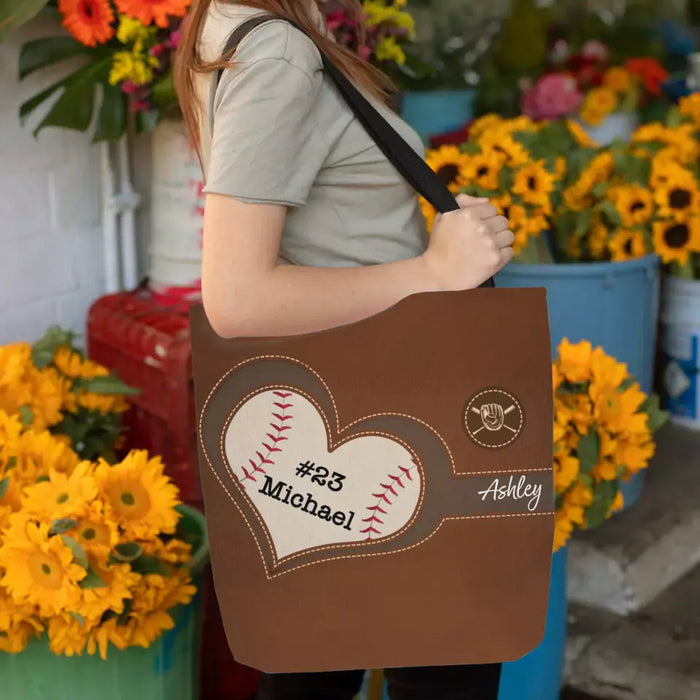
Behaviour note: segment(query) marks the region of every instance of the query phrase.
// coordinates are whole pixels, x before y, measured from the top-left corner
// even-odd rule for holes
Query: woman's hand
[[[508,229],[508,219],[499,215],[495,207],[485,198],[477,198],[461,195],[456,198],[461,209],[438,216],[433,227],[428,248],[422,258],[432,274],[439,290],[456,291],[478,287],[505,266],[513,257],[514,234]]]

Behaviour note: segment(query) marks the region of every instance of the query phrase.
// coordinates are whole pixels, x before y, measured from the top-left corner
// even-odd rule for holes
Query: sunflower
[[[559,358],[558,365],[559,369],[565,380],[572,383],[576,383],[588,381],[591,377],[591,358],[593,350],[590,342],[585,341],[575,344],[570,343],[567,338],[563,339],[558,348],[558,354]]]
[[[509,219],[509,210],[512,204],[512,199],[511,195],[507,191],[499,196],[490,199],[490,203],[495,206],[499,214]]]
[[[51,617],[48,623],[47,633],[50,649],[54,654],[69,657],[82,654],[90,634],[90,625],[86,622],[69,613],[62,613]]]
[[[81,589],[78,584],[86,575],[86,569],[73,562],[73,551],[57,536],[49,537],[49,524],[37,523],[16,518],[5,532],[4,543],[0,550],[0,568],[4,569],[2,584],[9,591],[15,603],[35,605],[41,616],[48,617],[58,614],[64,610],[76,610],[80,600]]]
[[[610,259],[616,262],[621,262],[625,260],[632,260],[643,257],[647,254],[647,243],[643,232],[636,229],[630,229],[622,228],[617,231],[608,244],[608,249],[610,252]]]
[[[429,151],[426,157],[426,162],[440,178],[450,191],[456,194],[463,185],[467,184],[464,177],[464,171],[470,157],[461,152],[458,147],[448,145]]]
[[[419,199],[419,205],[422,213],[425,219],[428,232],[432,231],[433,226],[435,222],[437,215],[437,211],[422,195]]]
[[[30,486],[25,489],[25,499],[23,503],[23,511],[34,516],[47,519],[57,519],[83,516],[87,511],[91,501],[96,498],[98,491],[96,482],[92,474],[92,464],[88,462],[82,462],[68,475],[53,470],[49,470],[49,479]]]
[[[653,228],[654,249],[664,263],[676,262],[683,266],[687,263],[691,252],[700,252],[700,216],[693,216],[684,221],[662,220],[654,223]]]
[[[695,175],[682,167],[668,172],[665,184],[656,190],[655,199],[658,206],[658,217],[670,217],[676,220],[683,220],[691,216],[697,216],[700,212],[700,191]]]
[[[104,567],[93,564],[94,571],[106,585],[94,588],[87,588],[82,591],[82,597],[78,609],[83,617],[87,620],[99,621],[108,610],[119,615],[124,611],[126,601],[131,599],[132,595],[131,590],[139,583],[140,575],[132,571],[128,564],[114,564]]]
[[[585,98],[580,112],[580,116],[583,121],[592,126],[598,126],[611,113],[618,107],[618,98],[616,93],[612,90],[606,87],[600,87],[589,91]]]
[[[526,202],[541,207],[548,214],[551,210],[550,194],[555,188],[555,177],[544,166],[544,162],[541,160],[529,164],[523,167],[516,173],[512,190]]]
[[[696,127],[700,128],[700,92],[696,92],[680,99],[679,104],[680,114],[692,120]]]
[[[94,47],[98,44],[103,44],[113,37],[115,33],[115,15],[108,0],[58,0],[58,8],[63,17],[63,25],[79,42],[87,46]]]
[[[469,128],[469,135],[470,139],[478,139],[486,132],[499,127],[503,124],[504,120],[499,114],[491,113],[478,118],[472,122]]]
[[[105,367],[89,359],[84,359],[77,351],[65,346],[61,346],[55,353],[53,359],[54,366],[63,374],[68,377],[73,378],[91,379],[101,376],[106,376],[110,373]]]
[[[608,193],[608,196],[615,205],[620,215],[623,225],[627,227],[646,224],[651,218],[654,208],[652,193],[648,189],[644,188],[637,184],[632,184],[611,188]]]
[[[563,493],[571,486],[578,476],[580,471],[580,460],[574,455],[554,456],[554,484],[556,493]]]
[[[650,122],[639,127],[632,137],[632,144],[640,143],[663,144],[668,147],[661,153],[663,157],[670,157],[680,163],[687,164],[695,162],[700,154],[700,145],[695,138],[695,128],[693,124],[683,124],[672,128],[658,122]]]
[[[162,561],[172,565],[188,564],[191,560],[191,554],[192,548],[190,544],[178,539],[172,539],[166,542],[159,538],[156,538],[152,540],[139,542],[142,548],[144,553],[150,555],[155,556]]]
[[[513,219],[517,220],[520,219],[519,225],[513,229],[516,239],[513,246],[514,252],[517,254],[523,250],[531,238],[538,236],[549,229],[549,219],[544,209],[537,209],[528,213],[526,211],[523,217],[517,209],[518,205],[514,205],[511,207]]]
[[[569,132],[579,146],[583,148],[590,148],[598,146],[595,142],[581,125],[577,122],[571,119],[567,119],[566,122]]]
[[[610,233],[608,229],[602,221],[599,216],[595,216],[590,229],[585,239],[585,245],[592,258],[596,260],[601,260],[606,257],[608,242],[610,237]]]
[[[623,67],[618,66],[608,69],[603,76],[603,85],[617,93],[623,93],[628,91],[632,85],[632,75]]]
[[[637,413],[647,396],[635,385],[623,391],[617,386],[606,383],[600,383],[594,380],[589,388],[589,393],[594,405],[594,414],[597,420],[615,433],[621,433],[627,431],[642,432],[646,429],[648,418],[646,413]],[[617,478],[616,474],[609,478]]]
[[[192,0],[115,0],[116,7],[120,13],[139,20],[145,25],[150,25],[154,23],[161,28],[167,28],[169,24],[169,17],[184,17]]]
[[[106,504],[105,513],[119,524],[127,538],[146,539],[156,536],[160,533],[173,533],[179,518],[175,506],[179,504],[177,488],[164,473],[164,466],[159,457],[149,458],[147,451],[134,450],[119,463],[112,466],[101,459],[95,471],[98,485]]]
[[[527,164],[531,161],[531,156],[525,147],[520,143],[515,140],[508,129],[499,128],[493,129],[483,134],[479,140],[482,151],[494,151],[503,155],[507,164],[512,167],[516,167]]]
[[[90,410],[102,413],[124,413],[131,407],[123,396],[116,394],[112,394],[106,395],[93,392],[79,391],[76,395],[76,405]]]
[[[119,533],[116,523],[105,516],[103,504],[97,499],[89,507],[81,517],[77,518],[77,525],[66,533],[73,537],[83,547],[88,554],[100,558],[105,558],[109,553],[119,542]]]
[[[655,453],[655,444],[652,438],[650,431],[646,430],[645,433],[640,435],[635,439],[623,441],[619,441],[616,449],[614,458],[617,464],[621,464],[625,466],[626,472],[631,475],[635,474],[648,466],[649,462]]]
[[[24,650],[31,639],[40,635],[43,630],[43,625],[36,616],[34,607],[29,605],[17,605],[12,599],[9,593],[0,585],[0,652],[16,654]]]
[[[486,190],[497,190],[499,187],[499,175],[506,159],[505,154],[492,150],[488,150],[477,154],[469,156],[465,163],[463,170],[463,176],[466,182],[470,184],[474,184]]]

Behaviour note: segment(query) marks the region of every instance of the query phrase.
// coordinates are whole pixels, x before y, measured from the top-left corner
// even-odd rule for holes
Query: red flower
[[[638,75],[642,79],[645,90],[656,97],[661,95],[661,84],[668,79],[668,73],[656,59],[652,58],[636,58],[627,60],[625,67],[630,73]]]

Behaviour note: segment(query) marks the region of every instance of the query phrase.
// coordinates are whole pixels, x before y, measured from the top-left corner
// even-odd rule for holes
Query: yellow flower
[[[380,39],[375,49],[375,56],[378,62],[393,62],[399,65],[405,64],[407,55],[394,36],[385,36]]]
[[[55,654],[68,656],[82,655],[90,633],[90,626],[69,613],[60,613],[49,618],[47,632],[50,650]]]
[[[572,534],[574,526],[572,522],[568,517],[567,513],[563,510],[558,510],[555,516],[555,518],[554,552],[558,551],[566,545]]]
[[[627,229],[622,228],[618,230],[608,243],[608,248],[610,252],[610,259],[613,261],[622,261],[640,258],[647,254],[647,243],[643,232],[639,230]]]
[[[16,654],[22,652],[31,639],[40,635],[43,630],[43,625],[36,616],[34,607],[30,605],[19,605],[14,602],[7,590],[0,584],[0,652]]]
[[[106,517],[104,513],[104,505],[97,499],[86,510],[82,516],[77,518],[77,525],[66,533],[72,537],[84,548],[87,553],[100,559],[105,559],[111,551],[119,542],[119,533],[116,523]]]
[[[695,138],[695,126],[689,123],[674,127],[668,127],[658,122],[652,122],[639,127],[632,137],[632,144],[645,143],[661,143],[667,146],[665,154],[675,159],[678,163],[687,164],[694,163],[700,154],[700,144]]]
[[[433,226],[437,215],[437,211],[422,195],[419,199],[419,205],[422,213],[425,219],[428,232],[432,231]]]
[[[618,93],[622,93],[626,92],[631,88],[633,83],[631,74],[623,67],[612,67],[605,72],[603,76],[603,85],[608,88]]]
[[[494,151],[505,156],[506,162],[510,167],[519,167],[532,161],[531,156],[525,147],[514,139],[508,129],[498,128],[484,132],[478,140],[483,151]]]
[[[654,207],[652,194],[648,189],[644,188],[637,184],[632,184],[610,188],[608,195],[615,205],[620,215],[623,225],[628,227],[646,224],[651,218]]]
[[[691,252],[700,252],[700,216],[694,216],[685,221],[662,220],[654,223],[653,228],[654,249],[664,263],[676,262],[682,265],[686,264]]]
[[[566,380],[572,383],[576,383],[588,381],[591,377],[591,361],[593,349],[589,341],[582,341],[576,344],[572,344],[565,337],[560,344],[558,350],[559,360],[558,365],[559,369]]]
[[[117,85],[129,79],[134,85],[138,86],[145,85],[152,81],[154,76],[153,69],[160,65],[158,59],[154,56],[137,52],[127,51],[118,51],[113,54],[113,61],[109,76],[109,83],[112,85]]]
[[[555,188],[555,177],[544,167],[544,162],[540,160],[523,167],[516,173],[512,189],[514,193],[519,195],[526,202],[540,207],[548,214],[551,210],[550,194]]]
[[[470,126],[469,131],[470,139],[477,140],[485,133],[500,126],[504,120],[500,115],[493,113],[477,118]]]
[[[491,150],[469,156],[464,165],[463,172],[464,180],[470,184],[474,184],[488,190],[497,190],[499,187],[499,175],[506,159],[504,154]]]
[[[109,373],[106,368],[93,361],[87,359],[83,359],[79,353],[68,347],[63,346],[58,349],[54,355],[53,359],[53,363],[58,370],[69,378],[74,378],[92,379],[99,376],[107,376]]]
[[[684,116],[692,120],[692,121],[696,127],[700,128],[700,93],[696,92],[680,99],[679,104],[680,113]]]
[[[87,512],[91,501],[96,498],[98,492],[97,484],[93,475],[93,468],[91,462],[82,462],[68,475],[53,470],[49,470],[49,479],[25,488],[25,499],[23,503],[23,511],[36,517],[49,520],[54,519],[81,517]]]
[[[610,508],[609,515],[610,515],[623,509],[624,505],[624,498],[622,493],[619,490],[612,503]]]
[[[59,536],[48,537],[49,525],[16,518],[5,532],[3,545],[0,549],[0,568],[5,569],[1,582],[16,603],[36,605],[40,616],[49,617],[67,610],[77,610],[81,592],[78,583],[86,576],[86,569],[73,562],[73,553]]]
[[[91,410],[103,413],[124,413],[130,408],[129,404],[123,396],[116,394],[98,394],[93,392],[79,391],[76,395],[76,404],[81,407]]]
[[[556,158],[554,168],[554,175],[557,180],[562,180],[566,176],[567,170],[567,162],[565,158],[561,156]]]
[[[119,463],[112,466],[101,460],[95,471],[98,485],[106,504],[105,511],[108,517],[113,518],[123,530],[125,538],[147,539],[156,536],[160,533],[173,533],[180,515],[174,508],[179,502],[177,489],[165,474],[163,464],[159,457],[149,458],[148,453],[144,451],[133,451]]]
[[[579,146],[583,148],[588,148],[597,147],[596,143],[590,136],[587,131],[583,129],[579,123],[571,119],[567,119],[566,123],[569,131]]]
[[[686,171],[678,162],[672,154],[663,151],[656,154],[652,161],[652,165],[650,179],[650,187],[654,189],[667,186],[670,182],[679,178],[683,178]]]
[[[178,539],[172,539],[167,542],[163,542],[162,538],[156,538],[149,541],[142,541],[140,544],[145,554],[151,555],[168,564],[177,565],[188,564],[191,560],[191,544]]]
[[[574,455],[555,457],[554,468],[554,483],[556,493],[562,493],[567,490],[579,475],[580,465],[579,459]]]
[[[140,575],[132,571],[128,564],[113,564],[109,566],[101,566],[93,564],[96,573],[106,585],[82,590],[82,596],[78,609],[81,615],[87,620],[98,622],[106,612],[110,610],[119,616],[124,610],[126,601],[131,599],[132,595],[131,590],[139,583]]]
[[[677,220],[684,220],[690,216],[696,216],[700,214],[700,190],[696,179],[693,173],[683,168],[667,170],[665,183],[656,190],[655,200],[659,208],[658,217],[671,217]]]
[[[459,148],[455,146],[443,146],[437,149],[429,151],[426,156],[426,162],[440,178],[449,189],[456,194],[463,185],[467,184],[464,177],[464,170],[468,162],[469,156],[461,152]]]
[[[146,42],[156,34],[156,28],[152,26],[146,26],[140,20],[132,18],[122,14],[119,17],[119,23],[116,35],[118,41],[124,45],[131,44],[136,52],[143,52]]]
[[[587,93],[580,111],[580,116],[583,121],[592,126],[597,126],[602,123],[604,119],[616,109],[618,105],[618,98],[615,92],[607,87],[600,87],[592,90]]]
[[[655,445],[652,440],[650,431],[647,429],[637,439],[633,439],[621,441],[618,446],[615,454],[615,458],[618,463],[625,466],[626,474],[630,475],[638,473],[639,471],[648,467],[649,462],[654,455],[655,451]]]

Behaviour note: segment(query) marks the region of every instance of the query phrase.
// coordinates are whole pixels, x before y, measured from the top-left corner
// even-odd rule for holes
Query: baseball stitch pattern
[[[294,407],[289,398],[293,396],[291,392],[273,391],[274,399],[272,413],[273,420],[269,425],[273,432],[267,432],[260,449],[256,451],[255,458],[249,458],[250,470],[241,464],[242,477],[236,475],[242,488],[246,488],[246,481],[257,482],[256,474],[266,475],[266,469],[274,465],[273,456],[282,452],[282,443],[289,439],[284,434],[292,428],[289,422],[294,417],[287,412]]]
[[[411,472],[419,466],[413,458],[413,467],[407,468],[399,465],[396,473],[390,473],[385,481],[380,483],[380,488],[378,492],[371,495],[378,500],[366,508],[370,515],[362,521],[367,524],[359,533],[367,535],[366,540],[370,541],[375,537],[380,538],[382,534],[381,527],[385,524],[383,518],[389,514],[389,510],[396,502],[401,494],[398,489],[406,490],[405,481],[414,481]]]

